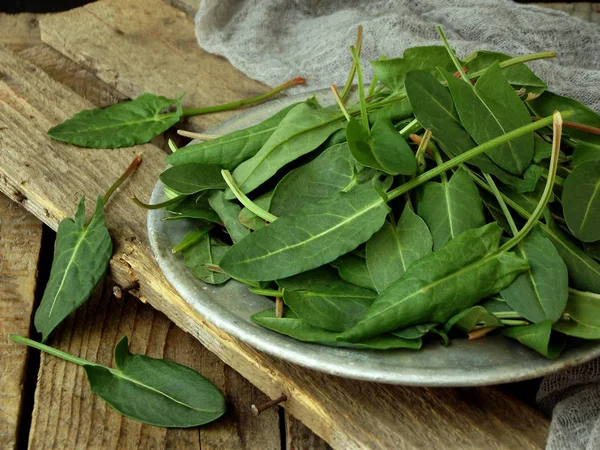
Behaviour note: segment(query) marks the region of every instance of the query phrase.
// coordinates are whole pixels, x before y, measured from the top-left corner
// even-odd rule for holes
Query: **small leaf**
[[[508,337],[518,340],[522,344],[534,350],[550,359],[555,359],[559,357],[567,342],[563,339],[551,339],[552,324],[549,320],[537,324],[533,324],[524,326],[509,327],[503,328],[503,334]]]
[[[162,133],[179,121],[182,111],[181,105],[178,99],[171,99],[146,93],[141,95],[137,99],[106,107],[102,109],[84,110],[61,124],[50,129],[47,134],[52,138],[84,147],[97,148],[115,148],[147,143],[154,137]],[[173,105],[177,105],[176,111],[161,114],[161,111]]]
[[[412,108],[407,98],[399,99],[378,108],[375,106],[369,110],[368,117],[370,125],[373,125],[376,121],[381,120],[389,121],[395,124],[412,116]]]
[[[378,293],[383,292],[388,286],[401,277],[412,263],[431,252],[433,243],[431,234],[425,222],[406,205],[396,227],[387,221],[379,231],[366,243],[366,263],[372,279]]]
[[[568,319],[561,320],[553,324],[554,329],[564,334],[585,339],[600,339],[600,295],[588,292],[570,290],[568,303],[564,312]]]
[[[600,160],[600,146],[594,146],[585,142],[578,142],[575,147],[572,159],[572,164],[573,168],[574,168],[581,164],[598,160]]]
[[[199,279],[209,284],[215,285],[222,284],[231,278],[226,274],[213,271],[206,268],[206,264],[218,265],[222,257],[229,247],[223,244],[218,243],[207,234],[203,234],[200,238],[190,245],[187,246],[181,251],[184,257],[185,264],[194,274]]]
[[[42,341],[46,340],[55,327],[87,300],[106,272],[112,252],[112,242],[106,227],[105,222],[102,197],[98,196],[96,204],[96,209],[89,222],[85,225],[85,197],[80,200],[75,216],[75,220],[68,218],[62,220],[58,228],[53,261],[49,280],[44,292],[42,300],[35,314],[34,323],[37,331],[42,334]]]
[[[267,227],[258,230],[232,247],[221,260],[221,268],[234,277],[250,280],[265,281],[288,277],[323,265],[352,250],[367,240],[382,226],[389,209],[377,190],[370,187],[347,193],[340,193],[320,202],[312,203],[276,220]]]
[[[240,223],[250,230],[254,230],[265,227],[267,224],[265,220],[257,216],[247,208],[243,207],[238,215],[238,219]],[[271,209],[271,202],[274,191],[271,190],[253,200],[253,203],[265,211],[269,212]]]
[[[283,318],[277,318],[275,314],[275,309],[268,309],[253,315],[252,320],[256,323],[271,330],[288,336],[301,341],[315,343],[328,346],[339,347],[380,350],[401,349],[403,348],[417,350],[421,348],[422,343],[421,339],[404,339],[388,334],[369,339],[356,343],[342,342],[337,340],[339,333],[329,331],[316,327],[312,326],[300,319],[293,313],[289,311],[285,313]]]
[[[413,175],[416,170],[416,161],[413,153],[407,143],[394,127],[390,121],[384,120],[376,121],[371,131],[365,129],[355,120],[351,118],[346,128],[346,136],[351,154],[362,165],[376,169],[392,175]]]
[[[584,164],[577,165],[566,179],[562,194],[562,198],[564,217],[571,233],[583,242],[592,242],[600,240],[600,159],[588,161]]]
[[[218,215],[228,232],[232,241],[236,243],[240,241],[247,236],[250,235],[250,231],[239,222],[238,217],[241,211],[241,207],[237,204],[231,201],[225,200],[225,196],[224,191],[218,191],[209,196],[209,204]]]
[[[533,229],[515,249],[515,253],[528,261],[530,268],[516,278],[514,282],[501,292],[502,298],[517,312],[531,322],[538,323],[548,320],[554,322],[559,319],[567,303],[568,295],[568,277],[567,268],[551,241],[537,229]]]
[[[240,164],[255,155],[277,128],[281,121],[291,109],[299,103],[294,103],[257,125],[227,134],[218,138],[190,145],[180,149],[167,157],[166,162],[174,166],[183,164],[196,163],[206,165],[215,165],[221,168],[232,170]]]
[[[479,227],[485,225],[485,219],[483,213],[483,204],[476,186],[474,182],[465,170],[460,169],[454,173],[449,182],[442,181],[442,183],[428,182],[421,186],[421,194],[417,203],[417,210],[419,215],[427,224],[433,237],[434,249],[439,249],[448,241],[466,230]]]
[[[213,211],[208,202],[208,198],[211,193],[210,191],[204,191],[197,195],[192,195],[185,198],[180,202],[167,206],[165,209],[173,214],[163,220],[192,219],[201,219],[215,223],[221,222],[219,216]]]
[[[467,334],[475,330],[492,327],[503,327],[502,322],[482,306],[477,305],[460,312],[447,321],[444,327],[444,332],[448,333],[451,329],[455,327]]]
[[[416,339],[420,338],[424,336],[433,330],[438,324],[434,323],[426,323],[424,324],[420,324],[407,327],[392,332],[392,334],[398,337],[405,339]]]
[[[193,427],[212,422],[225,413],[225,401],[221,393],[209,381],[193,370],[173,362],[151,358],[141,355],[133,355],[129,353],[127,337],[123,337],[117,345],[114,354],[116,369],[110,369],[97,365],[83,365],[93,393],[98,395],[122,415],[152,425],[166,427]]]
[[[352,284],[358,286],[374,291],[375,289],[373,282],[369,273],[365,259],[352,254],[347,254],[342,256],[330,263],[334,267],[338,270],[340,277],[347,282]]]
[[[159,178],[168,188],[180,195],[191,195],[202,191],[214,189],[225,189],[227,186],[221,174],[221,170],[218,166],[214,166],[192,163],[170,167],[162,173]]]

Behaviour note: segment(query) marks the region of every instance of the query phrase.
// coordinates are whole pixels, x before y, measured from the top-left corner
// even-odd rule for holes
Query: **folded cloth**
[[[376,59],[383,54],[389,58],[400,56],[406,48],[421,45],[441,45],[434,26],[440,24],[460,58],[476,50],[499,51],[513,56],[552,50],[558,53],[557,59],[530,63],[530,67],[547,83],[552,91],[573,97],[600,112],[600,53],[597,48],[600,38],[600,25],[571,17],[562,12],[534,6],[520,5],[508,0],[328,0],[202,0],[196,19],[196,33],[200,46],[206,50],[226,57],[236,67],[251,77],[273,87],[295,76],[303,76],[309,79],[308,89],[324,88],[332,84],[344,84],[351,61],[349,46],[355,42],[357,25],[364,25],[364,36],[362,50],[363,60]],[[370,79],[372,72],[369,64],[364,64],[366,76]]]
[[[421,45],[441,45],[434,26],[440,24],[460,58],[478,49],[501,52],[514,56],[552,50],[558,53],[557,59],[531,62],[530,66],[549,86],[552,91],[577,99],[600,112],[600,53],[597,48],[600,38],[600,26],[551,10],[534,6],[519,5],[507,0],[322,0],[202,0],[196,19],[196,32],[199,44],[206,50],[226,57],[236,67],[251,77],[273,86],[296,76],[308,77],[309,86],[295,90],[324,88],[333,83],[339,85],[345,82],[351,60],[349,46],[355,42],[357,25],[364,25],[362,50],[362,60],[376,59],[383,54],[390,58],[400,56],[406,48]],[[547,446],[548,450],[600,449],[600,359],[582,366],[548,377],[543,381],[538,397],[540,407],[553,417]],[[368,64],[363,64],[367,80],[373,76]]]

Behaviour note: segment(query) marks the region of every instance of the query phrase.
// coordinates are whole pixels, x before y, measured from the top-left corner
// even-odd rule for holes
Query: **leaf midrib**
[[[87,128],[84,130],[77,130],[71,131],[76,134],[80,134],[83,132],[94,132],[101,131],[113,128],[122,128],[128,126],[144,123],[153,122],[157,122],[162,121],[176,115],[176,111],[171,113],[163,114],[164,115],[156,114],[149,118],[145,118],[140,120],[124,122],[121,122],[114,124],[98,128]]]
[[[589,213],[591,209],[591,206],[597,194],[600,189],[600,178],[596,183],[594,190],[592,194],[589,199],[584,215],[579,228],[580,231],[584,229],[585,223],[587,221]]]

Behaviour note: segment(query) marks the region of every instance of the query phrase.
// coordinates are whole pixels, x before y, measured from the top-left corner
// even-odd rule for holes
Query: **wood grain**
[[[177,327],[161,313],[129,296],[119,301],[112,296],[112,282],[107,279],[89,300],[63,323],[49,341],[50,345],[89,360],[112,366],[112,353],[114,346],[123,335],[128,336],[131,352],[174,361],[197,370],[220,388],[226,397],[228,410],[222,419],[206,427],[187,429],[168,429],[150,426],[122,417],[99,398],[91,394],[84,372],[80,367],[42,353],[30,435],[29,448],[34,449],[86,448],[107,450],[116,449],[166,449],[170,448],[275,450],[279,448],[279,421],[275,411],[256,418],[249,414],[249,404],[245,403],[248,396],[253,396],[259,401],[267,401],[266,397],[232,369],[224,365],[195,339]]]
[[[451,443],[464,448],[543,448],[549,422],[538,413],[494,388],[458,389],[430,389],[379,385],[336,378],[295,366],[256,351],[211,325],[185,303],[163,278],[148,247],[144,211],[133,208],[128,199],[133,193],[146,200],[164,164],[162,150],[150,145],[118,150],[88,150],[49,140],[43,131],[91,104],[48,77],[39,69],[0,50],[0,190],[12,195],[18,192],[25,196],[24,206],[53,228],[64,215],[72,215],[79,196],[85,194],[90,198],[105,190],[127,165],[135,153],[141,153],[145,162],[106,207],[107,224],[115,242],[115,255],[111,261],[112,275],[121,286],[137,279],[141,285],[139,295],[201,341],[206,347],[273,399],[285,392],[289,399],[284,406],[292,414],[336,448],[439,448]]]
[[[0,405],[0,449],[16,449],[19,420],[21,416],[23,394],[23,386],[27,364],[28,351],[26,347],[8,340],[7,335],[12,333],[29,336],[31,316],[33,309],[36,286],[37,266],[41,246],[42,226],[40,221],[5,196],[0,193]]]
[[[227,102],[253,96],[268,91],[266,86],[243,75],[223,58],[210,54],[199,48],[194,32],[193,20],[181,11],[159,0],[106,0],[97,2],[63,13],[46,16],[40,19],[40,25],[42,40],[93,72],[102,80],[131,99],[147,91],[173,98],[186,94],[182,101],[185,108],[194,108]],[[202,129],[215,124],[230,116],[230,112],[189,118],[191,127]]]
[[[286,446],[284,450],[330,450],[331,448],[328,444],[313,433],[303,424],[285,411],[285,422],[286,442]]]

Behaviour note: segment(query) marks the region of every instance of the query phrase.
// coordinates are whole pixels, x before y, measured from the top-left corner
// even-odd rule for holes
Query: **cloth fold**
[[[407,47],[426,45],[441,45],[434,26],[440,24],[460,58],[478,50],[496,51],[515,56],[550,50],[557,52],[557,59],[531,62],[530,66],[549,86],[552,91],[575,98],[600,112],[600,53],[597,48],[600,41],[600,26],[568,16],[564,13],[535,6],[520,5],[508,0],[333,0],[202,0],[196,19],[196,33],[200,46],[209,52],[224,56],[236,67],[251,77],[273,87],[296,76],[308,77],[309,85],[294,90],[326,88],[332,83],[340,85],[345,82],[351,61],[349,46],[355,44],[357,25],[364,25],[362,58],[366,78],[371,79],[372,71],[367,61],[385,55],[389,58],[401,56]],[[553,417],[547,446],[548,450],[600,450],[600,359],[551,376],[543,381],[538,397],[539,406]]]

